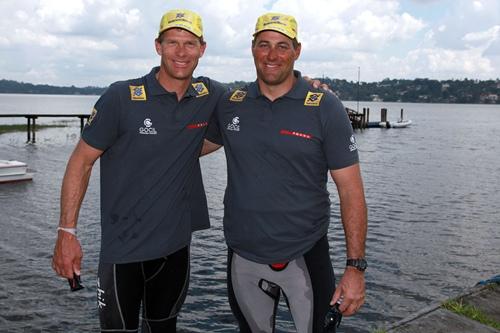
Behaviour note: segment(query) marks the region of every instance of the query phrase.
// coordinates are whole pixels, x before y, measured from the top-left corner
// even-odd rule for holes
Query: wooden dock
[[[387,108],[381,108],[380,113],[380,121],[370,122],[370,108],[363,108],[362,112],[357,111],[346,107],[345,109],[348,115],[352,125],[353,129],[378,128],[384,127],[389,128],[388,123],[387,116],[388,112]],[[400,119],[403,120],[404,109],[400,109]]]
[[[84,120],[89,118],[91,114],[0,114],[0,117],[7,118],[19,118],[19,117],[27,119],[27,127],[26,125],[27,133],[27,143],[35,143],[36,141],[35,132],[36,134],[36,119],[41,117],[52,118],[63,118],[78,117],[80,120],[80,131],[82,131],[84,126]]]
[[[444,308],[441,303],[430,306],[411,316],[390,326],[385,332],[390,333],[420,333],[424,332],[433,333],[463,333],[467,332],[476,333],[499,333],[500,330],[464,316],[455,313]],[[472,288],[463,294],[453,299],[454,300],[463,304],[472,306],[479,310],[490,319],[500,324],[500,283],[490,283],[485,285],[479,285]]]

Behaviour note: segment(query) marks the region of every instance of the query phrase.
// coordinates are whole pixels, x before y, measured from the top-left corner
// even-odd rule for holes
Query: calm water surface
[[[370,129],[357,132],[357,136],[369,210],[367,293],[366,304],[357,316],[343,319],[340,332],[371,332],[436,302],[464,291],[479,281],[500,273],[500,190],[500,106],[376,103],[360,103],[360,107],[371,107],[371,120],[378,120],[380,107],[389,108],[389,120],[396,120],[402,107],[406,118],[413,120],[413,126],[405,129]],[[32,182],[0,185],[0,332],[98,332],[95,285],[99,246],[99,169],[95,167],[80,215],[79,234],[84,252],[82,275],[87,288],[77,293],[70,293],[64,280],[57,278],[50,267],[59,211],[59,192],[66,162],[79,137],[79,122],[70,120],[70,127],[38,130],[36,144],[25,144],[26,133],[0,134],[0,159],[15,159],[27,162],[36,175]],[[237,332],[235,322],[228,307],[225,286],[225,259],[226,249],[222,233],[222,199],[226,181],[224,152],[220,151],[201,159],[208,198],[212,227],[193,236],[191,286],[178,324],[180,332]],[[40,112],[45,113],[88,113],[97,97],[0,95],[0,113]],[[338,201],[334,185],[330,182],[332,204],[330,236],[332,262],[338,274],[342,273],[345,256],[343,234],[339,221]],[[282,303],[278,324],[278,332],[295,332]],[[47,118],[36,123],[62,121]],[[356,103],[346,102],[347,106],[356,108]]]

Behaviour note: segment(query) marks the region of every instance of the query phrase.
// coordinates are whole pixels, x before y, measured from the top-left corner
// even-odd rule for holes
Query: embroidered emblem
[[[354,135],[351,135],[350,139],[351,145],[350,143],[349,148],[350,152],[352,152],[358,149],[357,143],[355,138]]]
[[[89,117],[87,121],[87,125],[90,125],[94,119],[97,113],[97,109],[93,108]]]
[[[239,117],[234,117],[231,123],[227,125],[227,130],[232,131],[240,131],[240,121]]]
[[[309,91],[305,99],[304,104],[306,106],[319,106],[320,104],[320,102],[323,96],[323,93],[319,93],[311,92]]]
[[[157,133],[157,132],[153,126],[152,128],[152,121],[150,118],[146,118],[143,122],[144,126],[139,128],[139,134],[148,135],[156,135]]]
[[[201,128],[206,127],[208,126],[208,122],[200,122],[202,123],[197,123],[189,124],[187,125],[187,129],[197,129]]]
[[[132,85],[129,86],[131,95],[131,100],[136,101],[145,101],[146,99],[146,94],[145,90],[144,85],[138,86],[130,86]]]
[[[235,90],[237,91],[234,91],[229,100],[235,102],[242,102],[245,97],[246,97],[247,93],[246,91],[239,90]]]
[[[313,137],[312,135],[296,131],[291,131],[282,129],[280,132],[281,135],[285,135],[292,136],[300,137],[306,139],[312,139]]]
[[[197,83],[193,83],[192,85],[195,90],[196,91],[198,95],[195,97],[200,97],[206,95],[210,94],[209,93],[208,89],[206,87],[203,82],[199,82]]]

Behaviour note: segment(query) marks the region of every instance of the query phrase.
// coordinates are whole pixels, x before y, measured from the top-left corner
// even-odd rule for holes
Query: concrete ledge
[[[428,307],[390,326],[387,330],[388,333],[455,333],[473,332],[476,333],[499,333],[500,331],[492,327],[484,325],[476,321],[449,311],[441,307],[441,301]],[[474,306],[481,310],[493,320],[500,322],[500,284],[493,283],[487,285],[474,287],[463,294],[452,299],[460,300],[465,304]]]

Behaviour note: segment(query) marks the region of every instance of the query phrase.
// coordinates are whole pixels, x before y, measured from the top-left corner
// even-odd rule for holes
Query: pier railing
[[[82,131],[84,126],[84,120],[89,118],[91,114],[0,114],[0,117],[5,118],[17,118],[22,117],[27,119],[27,142],[32,143],[36,142],[35,132],[36,134],[36,119],[41,117],[52,118],[61,118],[78,117],[80,120],[80,131]]]

